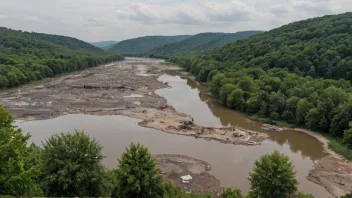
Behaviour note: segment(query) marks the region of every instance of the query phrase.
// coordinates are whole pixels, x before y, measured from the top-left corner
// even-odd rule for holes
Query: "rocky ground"
[[[315,162],[315,166],[313,170],[311,170],[307,178],[309,180],[313,182],[326,188],[328,192],[337,197],[345,195],[352,192],[352,163],[344,158],[344,157],[336,153],[328,147],[328,142],[330,141],[318,133],[313,132],[305,129],[297,128],[295,130],[307,133],[313,136],[319,140],[323,144],[324,150],[328,155],[322,159]]]
[[[264,134],[237,128],[207,128],[193,124],[193,119],[189,116],[176,111],[173,107],[167,106],[167,101],[153,92],[157,89],[168,87],[169,86],[158,81],[157,77],[162,74],[164,70],[178,70],[181,68],[170,65],[161,60],[137,58],[128,58],[127,61],[118,62],[77,72],[53,79],[47,79],[40,83],[24,86],[20,88],[0,93],[1,98],[0,101],[17,119],[29,120],[48,119],[68,114],[117,115],[123,115],[144,120],[139,125],[146,127],[153,128],[166,132],[181,135],[192,136],[217,140],[225,143],[255,145],[259,144],[268,137]]]
[[[155,155],[154,158],[156,160],[157,166],[160,170],[164,180],[172,183],[187,192],[193,192],[201,194],[205,194],[212,193],[215,197],[221,192],[220,181],[213,176],[207,172],[211,170],[211,166],[206,162],[185,156],[181,155]],[[189,175],[193,178],[188,182],[182,182],[181,176]]]
[[[54,78],[48,79],[18,88],[0,92],[0,102],[14,115],[16,119],[29,120],[48,119],[68,114],[117,115],[123,115],[144,120],[138,125],[157,129],[169,133],[216,140],[225,143],[251,145],[257,145],[267,138],[266,134],[246,130],[238,127],[224,128],[212,128],[195,125],[191,117],[179,112],[167,105],[167,101],[153,92],[157,89],[169,87],[156,79],[166,70],[176,70],[180,68],[168,64],[161,60],[137,58],[130,58],[124,61],[84,70]],[[326,139],[314,133],[310,133],[322,142],[326,150],[331,156],[316,162],[315,169],[311,171],[308,179],[324,187],[336,197],[352,191],[352,167],[348,162],[328,148]],[[218,185],[215,178],[206,174],[204,179],[211,178],[211,180],[200,181],[205,184],[196,183],[201,179],[196,180],[189,187],[195,191],[201,192],[209,188],[209,181],[216,189]],[[169,160],[164,159],[164,163],[174,164],[175,159],[173,155]],[[186,170],[184,166],[181,170]],[[193,159],[194,162],[200,162]]]

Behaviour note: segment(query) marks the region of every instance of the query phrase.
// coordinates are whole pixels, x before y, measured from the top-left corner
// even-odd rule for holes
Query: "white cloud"
[[[146,22],[164,24],[170,23],[181,24],[202,24],[207,23],[228,22],[247,21],[263,14],[258,11],[253,7],[248,5],[241,1],[237,0],[230,1],[224,2],[206,1],[202,1],[178,4],[171,6],[163,6],[141,3],[133,3],[129,6],[123,8],[119,8],[116,12],[118,19],[131,20],[131,21]]]
[[[0,26],[16,29],[54,34],[60,34],[79,38],[88,41],[111,40],[119,40],[148,35],[161,35],[194,34],[202,32],[233,32],[245,30],[268,30],[295,21],[330,14],[336,14],[351,11],[352,0],[131,0],[62,0],[58,1],[36,0],[12,0],[0,2]]]

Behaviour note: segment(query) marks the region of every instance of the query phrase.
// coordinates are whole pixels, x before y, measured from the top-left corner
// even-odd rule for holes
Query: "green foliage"
[[[348,147],[352,148],[352,122],[350,122],[349,125],[350,128],[349,129],[344,131],[344,143],[348,145]]]
[[[211,198],[211,196],[209,195],[200,195],[190,192],[185,192],[183,191],[179,188],[175,186],[174,186],[170,183],[166,183],[164,184],[163,185],[163,189],[164,193],[162,197],[165,198]]]
[[[43,163],[42,166],[43,177],[42,181],[42,185],[46,196],[64,196],[68,197],[81,196],[107,196],[104,191],[106,187],[102,184],[105,176],[104,169],[100,162],[103,158],[101,153],[102,147],[96,140],[91,138],[83,132],[76,131],[73,133],[63,133],[52,136],[43,143],[42,158]]]
[[[243,109],[246,105],[244,98],[244,94],[241,88],[235,88],[227,98],[227,100],[226,105],[230,108],[237,110],[239,110]]]
[[[40,174],[40,171],[37,166],[38,160],[33,156],[31,148],[27,147],[27,142],[30,137],[28,134],[24,134],[20,129],[13,125],[14,121],[12,117],[3,106],[0,105],[0,194],[4,195],[23,196],[38,196],[43,195],[38,185],[37,180]]]
[[[229,43],[234,42],[240,39],[247,38],[251,36],[262,32],[260,31],[242,31],[244,32],[230,33],[202,33],[194,35],[188,38],[175,43],[167,44],[149,51],[147,53],[153,56],[158,55],[186,55],[199,54],[217,47],[221,47]]]
[[[351,160],[352,160],[352,151],[343,144],[343,141],[337,138],[334,138],[328,137],[329,141],[329,147],[331,148],[337,153],[344,156],[346,159]]]
[[[35,38],[42,40],[58,45],[69,48],[73,50],[89,52],[98,53],[103,53],[103,50],[90,44],[75,38],[65,36],[55,35],[45,34],[41,33],[37,33],[33,32],[29,33],[25,33]]]
[[[346,195],[339,197],[342,198],[352,198],[352,193]]]
[[[297,198],[314,198],[314,196],[310,194],[306,194],[301,192],[299,192],[297,196]]]
[[[244,197],[241,192],[240,190],[229,188],[228,188],[224,190],[220,195],[221,198],[244,198]]]
[[[243,68],[259,67],[265,70],[273,68],[287,68],[289,71],[298,75],[338,79],[341,78],[351,80],[352,78],[351,71],[352,61],[351,57],[352,51],[350,47],[352,41],[350,27],[352,24],[352,13],[346,13],[337,15],[320,17],[296,22],[259,34],[253,36],[247,39],[243,39],[220,48],[212,50],[199,57],[204,60],[215,60],[225,68],[229,67],[238,69]]]
[[[131,55],[140,54],[144,53],[154,48],[159,47],[163,45],[176,42],[181,41],[191,36],[188,35],[182,35],[178,36],[148,36],[131,39],[125,40],[120,42],[116,44],[111,48],[110,47],[109,52],[127,55]]]
[[[105,53],[102,50],[80,40],[68,37],[35,33],[22,32],[0,27],[0,89],[18,86],[33,81],[42,79],[46,77],[51,77],[60,74],[97,66],[101,64],[123,59],[122,56]]]
[[[126,198],[132,197],[141,198],[153,198],[162,197],[164,193],[163,189],[162,180],[161,176],[158,173],[158,169],[156,168],[156,164],[150,153],[149,154],[148,149],[138,143],[137,145],[131,143],[130,147],[126,149],[126,151],[119,160],[119,166],[117,170],[116,169],[117,184],[116,188],[112,196]]]
[[[101,41],[99,42],[91,42],[90,44],[100,48],[106,51],[113,47],[113,46],[119,42],[120,41]]]
[[[297,181],[295,177],[294,167],[290,161],[288,157],[282,154],[275,150],[273,153],[265,155],[255,162],[254,168],[250,175],[249,179],[251,183],[253,194],[259,197],[267,197],[286,198],[292,195],[296,192],[297,188]]]
[[[207,82],[210,90],[215,98],[230,108],[242,111],[258,119],[263,119],[267,122],[274,123],[287,123],[292,126],[305,127],[317,131],[331,134],[335,138],[341,138],[346,136],[345,145],[350,145],[350,130],[349,123],[352,119],[352,87],[350,81],[352,77],[352,48],[348,47],[352,44],[351,33],[352,13],[345,13],[304,20],[289,24],[273,30],[252,36],[213,50],[191,57],[183,57],[171,56],[167,57],[168,61],[179,64],[194,75],[200,82]],[[232,95],[228,95],[230,84],[242,90],[243,94],[238,91]],[[347,147],[343,149],[342,144],[333,147],[348,157]]]

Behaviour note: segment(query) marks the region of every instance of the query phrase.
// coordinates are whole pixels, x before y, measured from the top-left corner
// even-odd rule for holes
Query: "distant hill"
[[[104,50],[108,50],[109,49],[119,42],[120,41],[101,41],[99,42],[91,42],[90,44],[100,48]]]
[[[245,38],[249,37],[255,34],[261,33],[263,31],[242,31],[244,32],[230,33],[203,33],[197,34],[179,42],[175,43],[167,44],[157,48],[155,48],[148,52],[148,54],[169,55],[182,55],[199,54],[206,51],[214,48],[223,46],[229,43]]]
[[[101,49],[88,43],[78,39],[70,37],[65,36],[55,35],[40,33],[30,32],[32,33],[26,32],[25,33],[35,38],[46,41],[50,43],[51,43],[65,47],[75,50],[90,52],[98,53],[102,53],[105,52]]]
[[[111,52],[121,54],[140,54],[145,53],[149,51],[154,48],[159,47],[166,44],[173,43],[181,41],[190,37],[190,35],[181,35],[177,36],[148,36],[131,39],[125,40],[118,43],[110,49],[109,48],[109,52]]]
[[[112,54],[105,52],[101,49],[91,45],[83,41],[73,38],[62,36],[50,35],[39,33],[31,33],[13,30],[4,27],[0,27],[0,89],[14,87],[47,77],[52,77],[56,75],[69,72],[83,69],[118,60],[122,60],[124,58],[116,54]]]

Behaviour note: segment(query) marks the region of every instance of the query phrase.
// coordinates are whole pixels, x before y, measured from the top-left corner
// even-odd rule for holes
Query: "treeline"
[[[186,55],[199,54],[209,50],[217,47],[221,47],[229,43],[242,39],[247,38],[251,36],[263,32],[261,31],[241,31],[243,32],[229,33],[202,33],[194,35],[184,40],[177,42],[164,45],[160,47],[155,48],[147,52],[146,54],[151,55]]]
[[[143,54],[153,49],[154,48],[162,46],[166,44],[178,42],[182,40],[186,39],[190,37],[189,35],[179,35],[177,36],[148,36],[135,38],[122,41],[116,44],[108,50],[108,51],[112,53],[116,53],[120,54],[127,55]]]
[[[4,108],[0,106],[0,187],[0,195],[19,196],[75,197],[111,197],[128,198],[132,197],[155,198],[211,198],[211,195],[198,195],[193,193],[185,192],[169,183],[164,183],[155,162],[147,148],[138,144],[131,144],[118,160],[118,168],[110,170],[105,168],[100,162],[103,158],[101,145],[94,139],[82,132],[64,133],[54,135],[43,142],[42,146],[28,145],[29,135],[22,132],[19,128],[15,127],[13,119]],[[248,177],[252,187],[248,195],[244,195],[238,190],[227,188],[221,194],[221,198],[265,198],[269,197],[284,198],[296,197],[303,198],[313,198],[313,196],[297,192],[297,183],[293,166],[288,157],[276,151],[271,154],[264,155],[256,161],[253,170]]]
[[[263,69],[254,67],[236,70],[219,70],[211,60],[203,61],[199,64],[196,58],[190,60],[180,59],[175,62],[184,63],[186,69],[196,76],[199,81],[206,82],[213,96],[222,104],[230,108],[261,118],[268,118],[263,121],[271,122],[275,124],[282,124],[287,123],[293,126],[305,127],[317,131],[329,133],[333,136],[343,138],[343,142],[348,146],[352,148],[352,89],[351,82],[343,79],[338,80],[326,79],[314,79],[310,76],[304,77],[300,76],[285,69],[276,68],[265,71]]]
[[[59,35],[55,35],[40,33],[30,32],[24,32],[27,34],[35,38],[46,41],[50,43],[58,45],[69,48],[73,50],[89,52],[98,53],[104,53],[104,50],[91,44],[75,38],[64,36]]]
[[[346,13],[337,15],[320,17],[292,23],[270,31],[255,35],[247,39],[243,39],[215,50],[210,51],[200,56],[197,61],[193,61],[193,66],[203,64],[206,62],[214,64],[219,70],[230,69],[238,70],[244,68],[259,67],[266,71],[273,68],[286,68],[291,72],[295,73],[300,76],[310,76],[314,78],[324,77],[325,78],[338,79],[342,78],[348,80],[352,80],[352,13]]]
[[[271,31],[256,35],[251,37],[195,57],[184,57],[170,56],[166,57],[168,61],[179,64],[196,76],[199,81],[207,83],[212,94],[223,104],[230,108],[244,112],[256,118],[266,118],[261,120],[281,125],[304,127],[317,131],[328,133],[348,147],[352,149],[352,89],[350,81],[352,72],[352,39],[352,12],[334,16],[327,16],[293,23]],[[352,154],[348,149],[340,147],[335,150],[352,160]],[[263,50],[264,46],[268,50]]]
[[[67,46],[70,40],[65,37],[50,35],[31,33],[26,33],[5,28],[0,27],[0,89],[18,86],[32,81],[39,80],[46,77],[52,77],[59,74],[83,69],[114,61],[124,59],[120,56],[101,52],[99,48],[97,53],[93,52],[90,48],[82,49],[85,45],[80,45],[76,51]],[[64,41],[67,43],[62,45],[53,44],[54,43]],[[71,45],[75,45],[76,39],[70,38],[74,41]],[[84,43],[83,41],[79,41],[80,44]],[[85,44],[89,46],[94,47],[87,43]],[[46,41],[51,39],[51,42]]]

